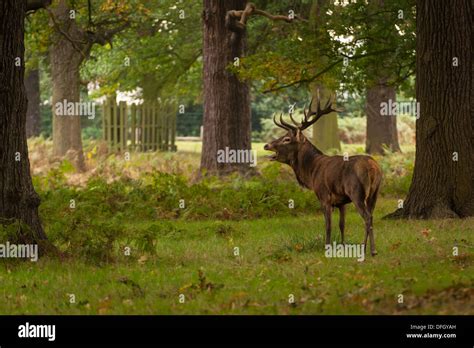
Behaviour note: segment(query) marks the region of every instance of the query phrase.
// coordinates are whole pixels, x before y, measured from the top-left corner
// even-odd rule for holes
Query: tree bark
[[[394,87],[386,85],[383,78],[378,84],[367,89],[366,102],[367,123],[366,142],[366,152],[372,154],[384,154],[384,147],[386,147],[393,152],[400,152],[396,121],[396,115],[381,115],[381,103],[392,103],[396,102],[396,92]]]
[[[67,38],[63,34],[56,31],[50,51],[52,86],[53,130],[53,155],[62,157],[67,154],[79,171],[84,171],[85,165],[82,145],[81,130],[81,119],[80,115],[72,115],[65,116],[56,114],[56,105],[64,101],[73,103],[80,102],[80,76],[79,72],[80,66],[85,57],[84,40],[82,33],[77,26],[74,19],[70,19],[70,10],[65,1],[61,0],[56,8],[52,9],[55,18],[62,31],[66,32],[70,39],[74,40],[75,45]]]
[[[201,159],[201,173],[214,174],[226,174],[234,171],[245,172],[250,169],[249,164],[243,163],[218,163],[217,152],[226,148],[237,150],[251,150],[251,113],[249,88],[246,82],[239,81],[238,77],[227,68],[234,62],[234,58],[244,57],[246,44],[246,35],[233,32],[226,28],[225,21],[227,10],[243,10],[246,4],[246,0],[204,0],[203,23],[203,34],[204,40],[203,51],[204,67],[203,72],[204,94],[204,116],[203,123],[204,127],[203,148]]]
[[[31,69],[27,74],[25,80],[26,93],[28,102],[27,110],[26,125],[26,132],[27,138],[39,136],[40,132],[41,121],[40,104],[40,86],[39,69]]]
[[[440,0],[417,0],[416,88],[417,100],[420,104],[421,115],[416,124],[416,158],[413,178],[404,207],[387,217],[428,218],[466,217],[474,215],[474,111],[472,49],[472,23],[473,7],[470,0],[454,0],[447,2]]]
[[[20,243],[38,243],[41,250],[46,244],[46,236],[41,225],[38,210],[40,199],[33,187],[31,178],[25,127],[26,121],[27,102],[24,81],[24,21],[26,1],[4,0],[0,4],[0,143],[0,224],[7,224],[20,222],[15,242]]]

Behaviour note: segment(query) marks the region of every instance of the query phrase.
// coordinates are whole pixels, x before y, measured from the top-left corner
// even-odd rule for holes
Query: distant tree
[[[382,103],[395,103],[397,90],[401,89],[406,90],[411,88],[409,77],[414,73],[414,27],[414,0],[403,0],[395,2],[382,0],[370,0],[366,2],[351,2],[344,6],[334,6],[330,24],[334,31],[334,36],[345,38],[337,42],[339,52],[346,59],[340,70],[341,81],[345,88],[366,96],[366,105],[365,110],[367,117],[366,152],[383,154],[386,148],[392,151],[400,151],[396,121],[396,115],[382,115],[381,110]],[[361,59],[352,59],[357,56],[364,57]]]
[[[84,170],[85,166],[82,146],[81,127],[81,120],[78,114],[65,116],[56,114],[55,104],[65,101],[75,103],[80,102],[80,68],[82,64],[88,57],[93,44],[109,44],[114,36],[130,26],[130,14],[132,10],[131,5],[123,1],[115,3],[103,0],[95,10],[84,3],[79,7],[72,7],[68,0],[58,0],[57,4],[52,5],[49,10],[52,25],[55,30],[52,35],[50,49],[50,60],[52,84],[53,126],[53,154],[57,156],[65,156],[68,150],[78,170]],[[88,15],[84,15],[84,11],[88,11]]]
[[[382,103],[389,105],[396,102],[396,88],[387,84],[386,79],[382,78],[375,84],[367,87],[366,94],[366,105],[365,110],[367,118],[366,145],[366,152],[372,154],[384,154],[386,148],[393,152],[401,152],[398,140],[397,122],[396,115],[383,115],[381,111],[382,109]]]
[[[49,95],[49,90],[43,86],[43,90],[40,89],[41,83],[40,79],[49,68],[47,62],[48,38],[49,34],[48,15],[46,11],[29,10],[25,19],[25,85],[28,102],[26,126],[27,137],[38,136],[41,132],[42,119],[41,116],[41,96]],[[36,1],[28,1],[28,7],[35,9],[44,8],[50,5],[52,1],[48,0]]]
[[[39,136],[41,130],[40,128],[41,124],[40,111],[40,79],[39,68],[33,68],[28,71],[25,78],[25,85],[28,103],[27,106],[26,131],[26,134],[28,138],[30,137]]]
[[[331,149],[341,150],[338,126],[337,113],[334,112],[327,115],[312,126],[312,139],[315,146],[321,151],[325,152]],[[312,3],[310,14],[310,21],[314,28],[315,35],[321,35],[321,33],[318,29],[318,26],[326,21],[329,0],[317,0]],[[327,88],[320,82],[312,83],[312,98],[319,96],[323,101],[331,98],[336,100],[335,91]],[[325,40],[330,41],[329,33],[325,32]],[[336,107],[335,102],[333,107]],[[315,104],[312,105],[316,108]]]
[[[396,102],[396,90],[397,86],[389,83],[389,77],[394,75],[392,59],[390,55],[385,55],[384,59],[377,62],[373,59],[369,59],[371,65],[366,65],[367,75],[366,84],[366,109],[367,121],[366,144],[366,152],[373,154],[384,154],[386,148],[393,152],[401,152],[398,140],[397,122],[396,115],[383,115],[381,111],[383,104],[392,104]],[[369,53],[380,48],[379,46],[389,47],[392,45],[397,45],[397,39],[400,34],[393,24],[394,18],[398,18],[397,7],[393,8],[386,7],[384,0],[372,0],[365,13],[367,17],[364,27],[364,34],[367,38],[364,42],[363,46]]]

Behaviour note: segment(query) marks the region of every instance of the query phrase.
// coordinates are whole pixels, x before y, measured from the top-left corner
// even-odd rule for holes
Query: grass
[[[323,247],[323,220],[320,214],[309,215],[302,218],[268,218],[244,221],[175,221],[173,232],[157,237],[156,253],[138,252],[132,247],[129,257],[123,253],[115,261],[99,265],[76,259],[61,261],[45,258],[36,263],[28,262],[6,262],[1,273],[0,309],[2,314],[205,314],[231,313],[236,314],[363,314],[414,313],[433,314],[474,314],[472,301],[474,281],[472,224],[474,220],[416,221],[395,222],[379,219],[382,215],[391,211],[396,204],[395,200],[385,199],[380,202],[375,221],[376,240],[379,254],[360,263],[354,259],[325,258]],[[360,243],[363,237],[363,223],[352,207],[347,214],[347,243]],[[138,230],[146,230],[152,221],[131,222],[127,224]],[[453,248],[459,246],[459,256],[453,257]],[[404,304],[397,303],[399,294],[404,295]],[[287,302],[291,293],[295,298],[294,305]],[[180,294],[185,295],[185,303],[178,302]],[[339,240],[338,231],[333,231],[333,239]],[[75,303],[70,303],[70,293],[75,295]],[[239,256],[234,255],[238,246]]]
[[[404,192],[405,184],[391,175],[375,211],[375,232],[378,255],[359,262],[354,258],[326,258],[324,254],[324,221],[314,197],[314,203],[306,202],[310,193],[296,188],[293,179],[279,178],[282,173],[269,168],[271,173],[237,188],[235,179],[225,182],[211,182],[208,187],[193,186],[185,181],[162,175],[152,182],[142,175],[139,180],[123,178],[111,183],[95,179],[82,187],[67,184],[62,172],[54,171],[35,177],[35,184],[42,198],[41,214],[49,238],[69,255],[64,261],[45,256],[36,263],[28,261],[3,260],[0,264],[0,314],[474,314],[473,218],[461,220],[383,221],[383,216],[396,209],[398,202],[398,192]],[[165,197],[181,194],[182,186],[192,191],[202,209],[201,213],[192,210],[187,214],[161,215],[170,202]],[[286,195],[289,191],[306,204],[298,204],[291,210],[283,204],[274,205],[260,214],[249,215],[249,210],[239,208],[243,202],[267,202]],[[346,243],[361,243],[364,234],[362,220],[351,204],[347,217]],[[405,170],[406,156],[383,158],[386,170]],[[69,198],[79,196],[75,212],[68,211]],[[275,181],[271,191],[261,191],[269,181]],[[167,154],[155,154],[157,163],[166,159]],[[339,241],[339,233],[334,222],[333,240]],[[179,153],[172,155],[184,158],[199,156]],[[227,207],[229,214],[221,216],[216,213]],[[453,255],[454,246],[458,246],[458,256]],[[403,295],[403,303],[399,303],[399,295]],[[126,247],[130,247],[130,254],[126,255]],[[125,164],[117,162],[118,169]],[[76,302],[70,302],[72,293]],[[288,301],[294,295],[294,304]]]

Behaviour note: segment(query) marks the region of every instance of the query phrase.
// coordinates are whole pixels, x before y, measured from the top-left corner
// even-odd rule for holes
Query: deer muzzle
[[[270,144],[265,144],[264,146],[264,150],[269,151],[270,151],[274,152],[274,154],[266,156],[268,158],[272,161],[276,160],[278,154],[274,147]]]

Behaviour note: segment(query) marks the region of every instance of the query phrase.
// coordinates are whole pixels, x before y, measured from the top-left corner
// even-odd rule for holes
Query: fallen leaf
[[[143,264],[148,260],[148,256],[147,255],[143,255],[138,259],[138,263]]]
[[[426,237],[428,237],[431,231],[431,230],[426,228],[422,230],[421,233]]]

